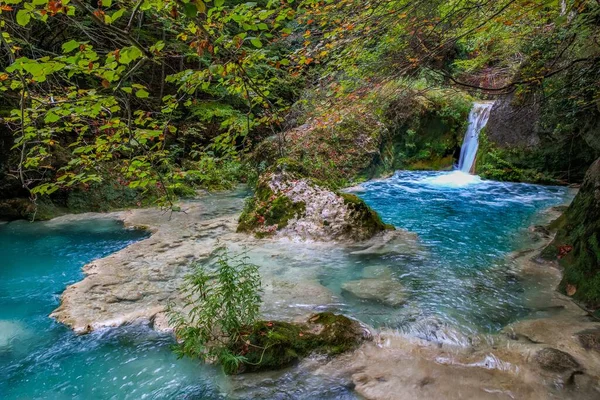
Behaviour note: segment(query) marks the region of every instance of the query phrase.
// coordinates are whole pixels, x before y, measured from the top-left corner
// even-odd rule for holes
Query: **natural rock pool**
[[[390,179],[365,183],[357,193],[379,212],[384,221],[417,234],[408,236],[409,240],[365,247],[300,243],[293,240],[266,240],[251,244],[247,249],[249,258],[258,264],[266,277],[300,289],[310,286],[312,303],[284,302],[268,297],[265,306],[266,315],[285,317],[320,309],[330,309],[351,315],[372,326],[390,328],[402,334],[439,342],[466,345],[473,335],[495,333],[511,322],[538,312],[529,300],[536,295],[537,282],[522,278],[506,256],[533,242],[527,228],[541,218],[541,210],[570,200],[567,188],[484,181],[444,173],[424,172],[399,172]],[[81,267],[91,260],[106,256],[148,236],[145,232],[122,228],[122,224],[113,220],[94,219],[89,221],[35,223],[17,222],[0,225],[0,394],[3,399],[34,398],[212,398],[233,397],[294,398],[354,398],[355,394],[342,380],[310,373],[310,359],[300,367],[278,373],[225,380],[217,369],[184,359],[178,360],[170,351],[170,335],[155,333],[147,327],[133,326],[100,330],[80,337],[47,316],[58,306],[63,288],[82,279]],[[243,203],[238,196],[230,197],[208,197],[204,217],[211,218],[239,211]],[[245,243],[229,243],[233,251],[245,249]]]

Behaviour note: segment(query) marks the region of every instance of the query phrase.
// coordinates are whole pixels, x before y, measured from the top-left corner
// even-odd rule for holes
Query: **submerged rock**
[[[366,278],[345,282],[342,286],[342,290],[349,293],[358,298],[378,302],[391,307],[396,307],[405,303],[406,299],[403,285],[392,277],[390,267],[381,267],[379,268],[371,268],[365,271]]]
[[[550,347],[539,350],[534,357],[534,361],[540,365],[545,370],[556,372],[564,372],[576,369],[580,367],[580,365],[570,354]]]
[[[392,231],[387,231],[380,235],[361,243],[353,245],[352,248],[357,248],[350,254],[357,255],[376,255],[403,254],[414,255],[425,250],[420,245],[418,236],[416,233],[400,229]]]
[[[12,342],[30,335],[26,328],[23,324],[18,321],[0,320],[0,352],[7,351],[11,349]]]
[[[252,331],[230,346],[230,350],[235,354],[242,354],[245,358],[238,370],[225,372],[229,373],[238,373],[280,369],[288,366],[313,353],[323,354],[329,356],[337,355],[355,349],[365,340],[371,340],[371,333],[357,321],[341,315],[326,312],[313,315],[304,323],[292,323],[277,321],[261,321],[255,324]]]
[[[294,173],[288,172],[275,172],[264,175],[258,183],[254,197],[249,201],[239,220],[238,232],[251,232],[260,237],[268,236],[276,234],[296,238],[328,241],[329,240],[366,240],[381,232],[395,229],[383,223],[377,213],[371,209],[357,196],[346,193],[336,193]]]
[[[592,329],[583,331],[578,333],[577,336],[582,347],[587,350],[593,350],[600,353],[600,328],[596,329]]]

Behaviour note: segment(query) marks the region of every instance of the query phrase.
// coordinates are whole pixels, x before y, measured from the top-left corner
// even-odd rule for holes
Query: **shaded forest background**
[[[253,184],[261,173],[283,162],[330,187],[338,188],[400,169],[446,169],[455,164],[473,100],[496,100],[489,125],[482,136],[476,172],[491,179],[564,184],[581,182],[587,168],[600,154],[599,109],[600,77],[600,1],[381,0],[377,1],[337,0],[186,1],[182,0],[101,1],[1,0],[0,5],[0,117],[0,214],[5,218],[47,218],[64,211],[97,211],[151,203],[173,208],[175,198],[194,196],[199,189],[228,189],[241,182]]]

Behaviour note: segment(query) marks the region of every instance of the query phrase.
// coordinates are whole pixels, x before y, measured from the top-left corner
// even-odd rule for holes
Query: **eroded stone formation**
[[[262,176],[257,186],[254,197],[250,199],[240,218],[238,232],[249,232],[261,237],[277,235],[316,240],[366,240],[381,232],[395,229],[391,226],[384,224],[376,212],[371,209],[357,196],[346,193],[337,193],[295,173],[282,171],[268,173]]]

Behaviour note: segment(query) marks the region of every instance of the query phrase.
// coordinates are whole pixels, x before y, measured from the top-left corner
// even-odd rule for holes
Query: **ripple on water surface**
[[[315,377],[305,371],[293,370],[271,375],[267,381],[244,383],[232,388],[218,369],[187,359],[177,359],[171,349],[173,342],[172,336],[157,333],[143,326],[102,330],[88,335],[77,336],[68,328],[47,317],[59,305],[60,295],[66,286],[82,279],[81,267],[91,260],[105,256],[147,236],[144,232],[124,229],[120,222],[102,219],[63,223],[31,223],[21,221],[0,225],[0,396],[1,400],[18,399],[168,399],[172,398],[193,399],[225,399],[234,391],[236,398],[311,398],[350,399],[356,397],[343,384],[331,379]],[[208,198],[207,217],[239,211],[244,199],[237,192],[223,200]]]
[[[527,314],[522,299],[526,287],[505,262],[504,255],[518,247],[524,236],[523,230],[535,220],[537,211],[566,201],[568,195],[565,188],[492,182],[462,176],[462,183],[453,185],[450,173],[400,172],[390,179],[367,183],[360,195],[389,223],[419,234],[421,249],[412,253],[364,254],[340,247],[314,246],[300,243],[266,244],[269,256],[261,256],[261,268],[281,269],[282,273],[300,280],[314,271],[320,282],[331,290],[341,301],[331,307],[355,316],[368,323],[398,328],[421,336],[460,342],[462,333],[495,331],[514,319]],[[355,398],[354,394],[340,381],[310,374],[310,368],[298,368],[272,374],[257,381],[251,377],[240,377],[227,384],[217,370],[186,359],[178,360],[169,349],[173,339],[141,327],[125,327],[77,337],[68,329],[48,318],[48,314],[59,305],[60,294],[66,286],[82,279],[81,266],[94,259],[112,253],[145,236],[142,232],[124,229],[117,221],[95,220],[61,224],[18,222],[0,225],[0,395],[1,399],[58,398],[98,399],[113,398],[188,398],[217,399],[231,396],[253,398]],[[407,304],[394,308],[354,298],[341,290],[343,282],[364,277],[367,272],[381,267],[386,269],[406,288]],[[235,195],[229,203],[215,199],[207,208],[207,217],[240,210],[243,195]],[[452,327],[443,339],[439,337],[443,325]]]
[[[523,316],[529,312],[523,305],[522,296],[525,290],[524,284],[512,271],[506,260],[507,253],[519,249],[526,240],[526,228],[540,218],[539,212],[551,206],[564,203],[570,196],[566,188],[561,187],[489,181],[460,172],[415,172],[399,171],[389,179],[366,183],[359,195],[382,216],[384,221],[418,234],[426,251],[418,257],[389,257],[386,261],[409,291],[416,319],[425,320],[430,317],[457,327],[467,332],[493,332],[515,319]],[[410,324],[411,317],[395,320],[399,326]]]

